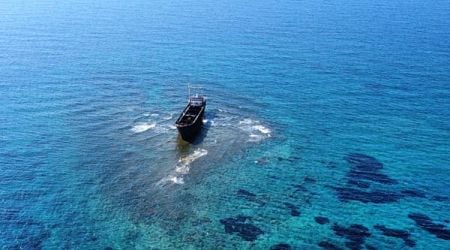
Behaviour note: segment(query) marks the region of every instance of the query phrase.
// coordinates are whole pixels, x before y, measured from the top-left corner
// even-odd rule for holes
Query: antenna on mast
[[[199,90],[203,89],[203,87],[199,85],[193,85],[189,83],[188,84],[188,102],[190,102],[193,97],[196,97],[201,96],[203,98],[205,97],[200,93],[196,91]],[[195,95],[192,95],[192,89],[196,90],[195,91]]]
[[[190,102],[191,96],[191,86],[189,82],[188,84],[188,102]]]

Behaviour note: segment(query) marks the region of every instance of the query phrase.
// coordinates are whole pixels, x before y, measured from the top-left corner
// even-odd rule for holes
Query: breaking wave
[[[164,121],[171,120],[173,117],[174,116],[173,113],[169,113],[171,114],[166,115],[162,118]]]
[[[263,125],[258,121],[247,118],[239,122],[239,128],[243,131],[247,133],[249,137],[248,141],[253,142],[258,142],[264,139],[271,137],[271,130],[265,126]]]
[[[184,184],[184,181],[183,176],[189,173],[191,165],[191,163],[200,158],[207,155],[208,151],[205,149],[196,149],[193,153],[187,156],[183,157],[179,159],[174,171],[169,175],[161,180],[158,184],[170,183],[177,184]]]
[[[138,122],[140,123],[136,123],[131,129],[134,133],[140,133],[144,132],[148,130],[156,127],[156,123],[144,122]]]
[[[160,114],[156,113],[151,113],[147,112],[142,114],[136,119],[134,121],[132,126],[130,130],[134,133],[142,133],[151,129],[153,129],[155,133],[160,134],[165,133],[171,129],[176,128],[172,125],[173,113],[164,113]]]

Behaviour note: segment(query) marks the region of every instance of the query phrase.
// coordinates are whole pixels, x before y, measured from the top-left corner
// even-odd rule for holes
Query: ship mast
[[[189,83],[188,85],[188,102],[190,102],[191,92],[191,88]]]
[[[196,93],[195,91],[195,96],[200,96],[204,97],[203,95],[196,91],[199,90],[203,89],[203,87],[199,85],[194,85],[188,84],[188,100],[190,100],[192,96],[191,97],[192,91],[191,89],[195,89]]]

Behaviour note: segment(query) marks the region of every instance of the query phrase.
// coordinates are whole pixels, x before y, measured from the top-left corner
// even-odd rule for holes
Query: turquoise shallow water
[[[446,1],[333,1],[139,1],[43,1],[0,1],[0,246],[5,249],[262,249],[289,247],[293,249],[450,249],[450,192],[450,121],[450,4]],[[189,81],[205,86],[208,99],[205,126],[200,139],[192,146],[181,142],[173,125],[186,100],[186,86]]]

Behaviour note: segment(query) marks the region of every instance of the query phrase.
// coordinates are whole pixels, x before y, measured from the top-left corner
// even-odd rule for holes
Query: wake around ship
[[[195,95],[191,95],[191,89],[199,89],[199,87],[188,86],[189,92],[188,104],[180,115],[176,122],[176,126],[182,139],[189,142],[193,142],[201,129],[203,124],[203,118],[206,106],[206,97],[203,96],[196,93]]]

